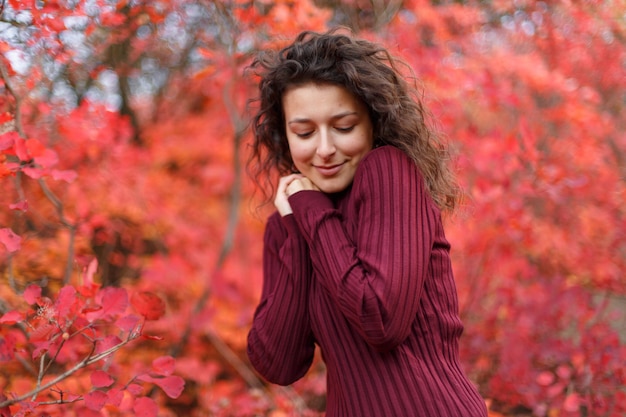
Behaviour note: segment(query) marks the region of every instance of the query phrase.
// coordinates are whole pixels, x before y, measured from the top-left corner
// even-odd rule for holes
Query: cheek
[[[373,148],[373,140],[371,136],[367,132],[363,132],[363,133],[353,138],[353,139],[348,145],[347,143],[348,148],[346,151],[356,155],[357,154],[361,154],[366,153]]]
[[[294,140],[289,140],[288,145],[289,143],[289,148],[292,159],[295,164],[299,162],[305,161],[310,158],[312,154],[316,151],[306,142]]]

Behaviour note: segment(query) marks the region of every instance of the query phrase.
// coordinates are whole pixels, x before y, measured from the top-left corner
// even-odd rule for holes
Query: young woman
[[[305,31],[292,44],[277,53],[263,52],[252,64],[260,76],[260,108],[254,120],[253,168],[256,179],[277,172],[281,177],[275,190],[274,204],[277,210],[268,220],[264,241],[264,281],[262,295],[248,338],[248,355],[253,366],[270,382],[286,385],[299,379],[309,370],[317,343],[327,366],[327,417],[398,417],[403,416],[482,417],[487,415],[485,404],[459,363],[458,342],[462,332],[456,291],[449,255],[450,245],[445,238],[440,211],[454,208],[459,190],[448,167],[446,149],[427,127],[424,118],[425,111],[413,87],[402,77],[397,61],[381,46],[334,32],[319,34]]]

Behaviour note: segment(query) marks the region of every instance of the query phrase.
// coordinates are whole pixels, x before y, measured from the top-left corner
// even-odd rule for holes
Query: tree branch
[[[80,370],[105,358],[111,355],[138,337],[140,333],[135,331],[130,333],[127,339],[112,347],[94,356],[92,356],[95,351],[96,345],[94,341],[91,351],[85,358],[70,369],[59,375],[55,378],[29,392],[9,400],[4,401],[0,403],[0,408],[6,407],[16,403],[18,403],[31,397],[35,398],[41,392],[57,384]]]

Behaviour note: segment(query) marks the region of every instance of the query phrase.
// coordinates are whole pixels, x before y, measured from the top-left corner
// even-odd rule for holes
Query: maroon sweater
[[[327,368],[327,417],[481,417],[487,415],[485,403],[464,373],[458,358],[458,341],[463,329],[458,314],[458,302],[449,255],[450,246],[445,237],[439,210],[427,193],[423,178],[416,166],[401,150],[385,145],[368,153],[359,165],[352,186],[341,194],[329,195],[316,191],[301,191],[288,198],[294,214],[282,217],[276,213],[269,218],[265,234],[263,291],[248,338],[248,355],[255,368],[269,381],[284,385],[294,382],[307,373],[313,359],[315,342],[319,345]]]

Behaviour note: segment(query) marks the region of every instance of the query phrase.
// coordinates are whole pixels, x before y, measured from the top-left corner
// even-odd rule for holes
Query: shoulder
[[[373,149],[364,157],[362,163],[372,159],[377,160],[381,160],[398,161],[402,160],[411,161],[407,154],[398,148],[394,146],[389,145],[385,145]]]
[[[403,151],[393,146],[386,145],[373,149],[363,158],[355,175],[355,182],[362,178],[377,178],[382,179],[387,178],[392,181],[396,176],[416,175],[421,178],[419,170],[413,160]]]

